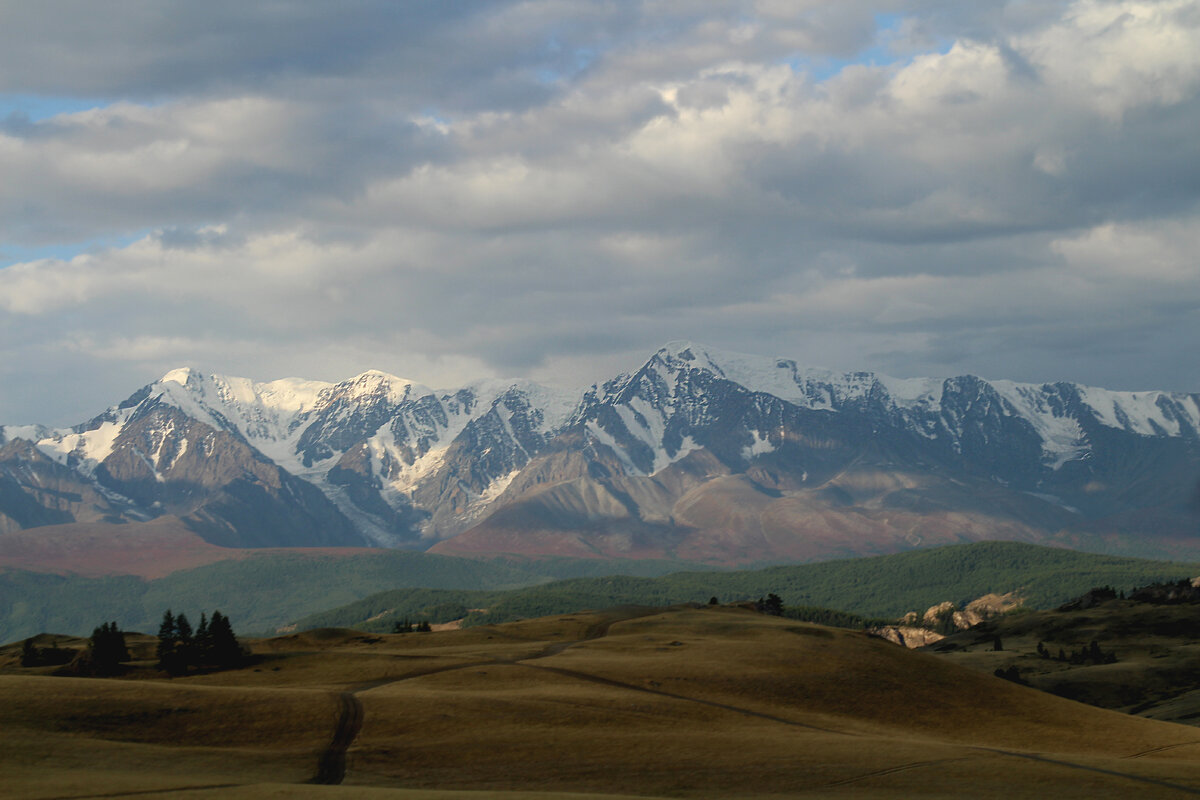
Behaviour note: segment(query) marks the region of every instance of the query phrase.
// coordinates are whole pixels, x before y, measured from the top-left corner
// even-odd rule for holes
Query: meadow
[[[14,666],[19,644],[0,649],[0,764],[7,798],[51,798],[112,796],[450,798],[603,796],[873,798],[1176,796],[1200,793],[1200,737],[1194,728],[1093,708],[986,675],[930,654],[909,651],[863,633],[766,616],[741,607],[626,607],[424,634],[373,634],[344,629],[319,629],[249,642],[256,658],[244,668],[168,679],[153,669],[151,636],[134,640],[135,666],[124,678],[68,678]]]

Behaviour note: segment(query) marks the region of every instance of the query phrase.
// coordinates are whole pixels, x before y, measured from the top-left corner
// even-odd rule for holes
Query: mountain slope
[[[498,510],[471,531],[434,547],[437,552],[472,554],[520,551],[522,540],[569,555],[651,555],[726,562],[808,559],[891,552],[915,546],[984,539],[1053,540],[1155,554],[1194,550],[1200,523],[1192,505],[1200,472],[1200,409],[1195,395],[1116,393],[1062,384],[1038,387],[963,377],[939,381],[901,381],[867,373],[841,374],[800,370],[793,362],[723,354],[685,343],[664,347],[639,370],[589,391],[573,424],[511,482]]]
[[[72,429],[0,428],[0,532],[74,523],[146,521],[171,514],[210,542],[227,546],[381,545],[426,548],[455,555],[540,554],[748,563],[894,552],[920,546],[989,539],[1011,539],[1161,556],[1200,553],[1200,395],[1111,391],[1065,383],[1032,385],[972,377],[903,380],[875,374],[806,369],[789,360],[725,353],[684,342],[665,346],[638,369],[576,395],[523,381],[487,381],[439,392],[375,370],[336,384],[290,379],[265,383],[177,369],[90,421]]]

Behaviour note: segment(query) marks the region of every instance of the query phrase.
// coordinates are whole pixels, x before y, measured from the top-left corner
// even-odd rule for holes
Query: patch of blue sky
[[[571,48],[565,47],[557,36],[552,35],[546,38],[542,50],[545,56],[545,63],[533,70],[534,77],[541,85],[554,85],[573,80],[592,66],[600,55],[596,48],[583,46]]]
[[[839,74],[847,67],[858,65],[874,67],[887,67],[906,64],[912,60],[913,54],[896,47],[896,40],[901,32],[904,16],[896,13],[877,13],[874,17],[876,30],[871,44],[848,57],[841,58],[798,55],[788,60],[788,64],[797,72],[805,72],[817,82],[823,82]],[[954,39],[941,39],[933,51],[944,54],[954,45]]]
[[[421,120],[425,120],[441,126],[449,126],[453,121],[451,117],[446,114],[442,108],[435,106],[425,106],[418,111],[416,117]]]
[[[25,118],[32,122],[39,122],[62,114],[79,112],[109,105],[109,101],[101,98],[91,97],[68,97],[48,95],[8,93],[0,93],[0,119],[16,116]]]
[[[0,270],[15,264],[49,259],[67,261],[77,256],[126,247],[152,233],[154,229],[145,229],[127,234],[102,236],[80,241],[48,244],[44,245],[20,245],[0,243]]]

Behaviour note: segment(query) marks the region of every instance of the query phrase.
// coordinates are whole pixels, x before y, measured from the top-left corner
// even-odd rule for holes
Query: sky
[[[970,374],[1031,382],[1071,381],[1122,389],[1200,390],[1200,3],[1025,0],[756,0],[486,0],[347,0],[340,3],[134,0],[0,0],[0,423],[66,425],[82,421],[178,366],[263,380],[291,376],[337,381],[374,367],[439,388],[487,377],[519,376],[564,386],[584,385],[636,366],[668,340],[689,339],[721,349],[791,358],[806,365],[910,377]]]

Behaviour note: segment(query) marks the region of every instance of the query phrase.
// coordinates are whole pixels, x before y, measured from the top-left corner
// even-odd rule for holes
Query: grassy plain
[[[826,798],[1181,796],[1200,793],[1200,734],[1194,728],[1115,713],[1054,697],[856,632],[816,626],[727,607],[625,608],[427,634],[373,635],[350,630],[322,629],[253,642],[258,661],[245,669],[166,680],[145,667],[119,679],[61,678],[13,666],[14,645],[0,651],[0,749],[5,797],[77,798],[102,796],[452,798],[629,796]]]

